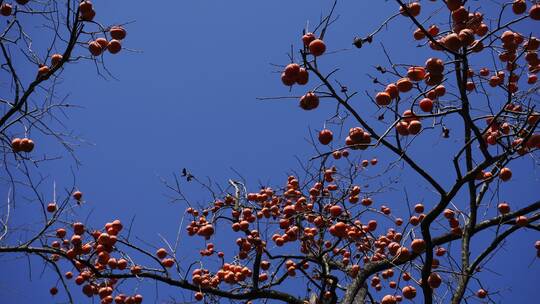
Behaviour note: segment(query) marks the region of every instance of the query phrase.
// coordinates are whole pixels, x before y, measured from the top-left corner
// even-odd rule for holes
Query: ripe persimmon
[[[93,4],[89,1],[85,0],[79,4],[79,11],[81,15],[81,19],[84,21],[92,21],[95,16],[95,12],[93,8]]]
[[[416,297],[416,288],[412,286],[409,285],[402,288],[402,290],[403,297],[404,297],[407,299],[412,299]]]
[[[161,261],[161,263],[164,267],[169,268],[173,266],[174,264],[174,260],[171,258],[166,258]]]
[[[54,67],[56,66],[62,61],[63,57],[61,54],[53,54],[51,57],[51,66]]]
[[[411,248],[414,253],[420,253],[425,249],[426,245],[424,240],[422,239],[414,239],[411,243]]]
[[[304,68],[300,68],[298,74],[296,78],[296,83],[300,85],[304,85],[308,83],[309,79],[309,75],[308,71]]]
[[[433,100],[437,98],[437,95],[434,89],[429,90],[426,94],[426,98]]]
[[[393,84],[388,84],[385,89],[385,92],[390,95],[391,100],[392,99],[396,99],[399,95],[399,90],[397,86],[398,85],[391,83]]]
[[[432,100],[428,98],[423,98],[419,103],[419,107],[420,107],[422,111],[427,112],[431,112],[433,108],[433,102]]]
[[[454,33],[450,33],[452,34],[449,34],[443,38],[443,42],[446,47],[447,48],[453,51],[457,51],[461,46],[461,41],[459,38],[458,34]]]
[[[194,296],[194,298],[198,301],[202,301],[204,297],[203,293],[201,292],[196,292]]]
[[[117,40],[121,40],[125,38],[127,34],[126,30],[123,27],[119,26],[113,26],[109,31],[110,34],[112,38]]]
[[[534,20],[540,20],[540,4],[534,4],[529,11],[529,17]]]
[[[469,91],[469,92],[474,90],[475,88],[476,87],[474,82],[470,81],[469,80],[466,84],[466,90]]]
[[[284,70],[284,74],[289,78],[296,79],[300,70],[300,66],[299,65],[295,63],[291,63],[286,66]]]
[[[342,214],[343,210],[342,209],[339,205],[333,205],[335,206],[331,206],[329,210],[332,217],[337,217]]]
[[[89,10],[91,11],[82,12],[81,10],[80,18],[81,16],[81,20],[86,21],[92,21],[94,18],[96,14],[94,10]]]
[[[413,85],[410,79],[406,78],[400,78],[396,83],[396,85],[399,91],[404,93],[409,91],[412,89]]]
[[[297,79],[289,77],[284,73],[282,73],[281,76],[281,80],[284,85],[289,86],[293,86]]]
[[[121,44],[119,40],[114,39],[110,41],[109,40],[107,47],[108,51],[112,54],[115,54],[119,52],[122,48]]]
[[[308,47],[310,43],[316,39],[316,37],[313,33],[309,32],[302,36],[302,41],[304,45],[304,46]]]
[[[437,288],[441,285],[442,281],[442,280],[439,274],[434,272],[430,274],[428,278],[428,283],[431,288]]]
[[[439,29],[436,25],[432,25],[428,28],[427,32],[428,30],[428,32],[431,36],[435,36],[439,34],[440,30]]]
[[[382,299],[380,303],[383,304],[396,304],[397,302],[396,297],[392,295],[385,295]]]
[[[481,68],[479,73],[481,77],[482,76],[484,77],[488,76],[490,72],[488,68]]]
[[[425,38],[426,36],[424,32],[419,28],[417,29],[413,32],[413,36],[415,40],[421,40]]]
[[[435,92],[438,98],[439,97],[444,96],[446,93],[446,89],[444,85],[437,85],[439,86],[435,87]]]
[[[418,120],[412,120],[408,125],[407,129],[410,134],[414,135],[418,134],[421,130],[422,126],[421,122]]]
[[[83,195],[84,194],[80,191],[75,191],[72,195],[75,200],[80,201]]]
[[[50,294],[54,296],[55,295],[58,293],[58,289],[56,287],[52,287],[52,289],[51,287],[49,291],[50,293]]]
[[[109,42],[105,38],[101,37],[99,39],[98,37],[95,41],[101,46],[102,50],[102,51],[106,50]]]
[[[509,204],[505,202],[502,202],[498,204],[498,209],[501,214],[506,214],[510,212],[510,208]]]
[[[319,142],[323,145],[328,145],[333,139],[333,134],[331,130],[327,129],[324,129],[320,131],[318,137]]]
[[[167,255],[167,253],[166,249],[162,248],[159,248],[156,252],[156,256],[160,259],[164,259]]]
[[[444,69],[444,64],[442,60],[438,58],[432,57],[428,59],[427,59],[425,63],[425,67],[428,72],[432,73],[439,74],[443,73]]]
[[[489,31],[489,27],[484,23],[481,23],[475,31],[475,34],[479,36],[484,36]]]
[[[27,138],[22,138],[20,142],[20,147],[21,151],[25,152],[29,152],[33,151],[34,147],[35,146],[33,141],[32,140]]]
[[[93,5],[91,1],[84,1],[79,4],[79,10],[81,13],[85,13],[90,11],[93,10]]]
[[[426,74],[425,71],[424,67],[414,66],[408,69],[407,76],[410,80],[415,81],[420,81],[424,79]]]
[[[414,112],[409,109],[407,110],[405,110],[402,115],[402,120],[408,123],[409,123],[414,120],[418,120],[418,118],[415,114]]]
[[[51,213],[55,212],[57,210],[57,206],[56,203],[52,202],[48,204],[47,207],[47,211]]]
[[[506,168],[502,168],[499,173],[499,177],[502,181],[506,181],[510,180],[512,176],[512,172],[509,168],[505,167]]]
[[[401,121],[397,123],[395,128],[399,135],[405,136],[409,135],[408,127],[408,123],[404,121]]]
[[[119,270],[123,270],[127,268],[128,262],[128,261],[122,258],[117,260],[117,267]]]
[[[478,297],[479,298],[483,299],[484,298],[487,296],[487,291],[484,289],[482,288],[478,290],[476,294]]]
[[[21,144],[22,139],[20,138],[14,138],[13,140],[12,138],[11,144],[12,150],[16,153],[22,151]]]
[[[375,99],[376,103],[380,106],[386,106],[390,104],[391,102],[391,95],[385,92],[379,92],[378,94],[377,92]]]
[[[523,227],[527,225],[528,223],[528,218],[525,216],[518,216],[515,221],[516,225]]]
[[[326,46],[323,40],[319,39],[315,39],[309,43],[309,50],[312,55],[317,56],[321,56],[326,50]]]
[[[39,66],[38,72],[38,76],[41,77],[46,77],[50,72],[50,68],[48,66],[44,65],[43,64],[40,68]]]
[[[301,97],[300,102],[300,107],[305,110],[312,110],[318,107],[319,103],[319,97],[312,92],[307,93]]]
[[[143,296],[139,294],[137,294],[132,297],[135,304],[139,304],[143,302]]]
[[[515,39],[514,33],[513,31],[507,30],[501,34],[501,38],[502,42],[508,46],[508,44],[513,44],[514,42],[514,37]]]
[[[88,46],[90,52],[93,56],[97,56],[101,55],[101,54],[103,50],[102,46],[96,41],[91,41]]]
[[[0,7],[0,14],[7,17],[8,16],[10,16],[12,12],[12,8],[11,4],[7,3],[4,2]]]
[[[371,198],[367,197],[361,200],[361,204],[364,206],[368,206],[372,205],[373,202]]]
[[[67,232],[66,231],[64,228],[58,228],[56,231],[56,236],[59,238],[63,238],[65,237]]]

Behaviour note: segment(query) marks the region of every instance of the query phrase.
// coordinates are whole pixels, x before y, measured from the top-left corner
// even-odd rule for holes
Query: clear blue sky
[[[159,177],[168,177],[186,167],[198,177],[207,177],[224,186],[229,177],[237,178],[232,167],[250,181],[250,190],[256,190],[260,184],[282,185],[291,169],[298,169],[297,157],[304,162],[315,153],[307,141],[309,128],[319,129],[334,108],[325,101],[317,111],[306,113],[297,106],[297,100],[257,101],[256,97],[268,96],[303,95],[306,89],[296,87],[290,92],[280,83],[278,71],[272,64],[287,64],[291,44],[298,50],[301,32],[307,21],[314,25],[330,7],[330,1],[187,1],[143,2],[123,1],[96,1],[97,20],[110,24],[135,21],[127,26],[128,34],[124,46],[141,52],[122,51],[119,55],[106,55],[107,67],[118,80],[98,78],[93,63],[68,65],[60,91],[70,94],[70,101],[84,108],[71,110],[65,124],[93,145],[81,145],[76,154],[84,165],[74,169],[77,187],[85,193],[86,206],[77,212],[83,220],[90,213],[89,222],[97,226],[117,218],[127,223],[135,215],[135,233],[154,246],[162,246],[158,233],[167,238],[174,238],[185,204],[169,203]],[[376,92],[366,73],[376,75],[373,65],[387,64],[378,42],[383,42],[395,61],[422,64],[432,52],[417,48],[411,38],[414,27],[400,17],[369,46],[360,50],[351,48],[352,37],[369,33],[398,8],[394,1],[340,1],[337,10],[340,18],[330,29],[325,40],[330,51],[346,49],[324,57],[320,66],[327,71],[339,66],[338,79],[354,90],[362,92],[354,101],[358,107],[365,107],[365,116],[374,118],[378,115],[362,91]],[[480,276],[488,290],[501,292],[493,299],[501,303],[532,303],[540,275],[533,245],[535,237],[533,232],[515,234],[491,265],[497,265]],[[27,259],[9,261],[4,258],[0,263],[0,303],[62,303],[63,292],[52,300],[47,290],[56,282],[50,272],[40,277],[42,266],[37,260],[32,266],[32,281],[28,280]],[[445,185],[452,183],[453,171],[450,165],[440,161],[459,140],[458,132],[449,140],[441,140],[438,129],[416,143],[414,154]],[[529,158],[516,162],[513,181],[503,185],[504,200],[511,201],[517,207],[538,198],[538,177],[531,173],[534,165]],[[419,183],[412,171],[404,170],[402,178],[407,183],[395,185],[396,191],[381,197],[381,201],[397,210],[406,210],[403,189],[406,184],[412,201],[424,201],[429,207],[433,193]],[[61,188],[70,188],[74,181],[69,170],[75,165],[67,155],[63,160],[44,165],[41,170],[49,175],[49,187],[43,191],[52,198],[52,180]],[[159,303],[173,294],[181,301],[182,292],[143,283],[141,289],[147,301]],[[361,158],[379,157],[382,168],[394,159],[386,149],[364,152]],[[202,241],[183,236],[182,243],[187,257],[198,257],[192,247],[202,248]],[[60,146],[49,142],[39,143],[36,151],[52,155],[63,153]],[[32,206],[27,205],[16,211],[14,223],[30,222]],[[194,201],[203,202],[210,198],[199,187],[190,187],[189,194]],[[74,294],[80,303],[90,303],[75,289]],[[477,7],[479,1],[471,1],[471,5]],[[374,123],[379,130],[384,126]]]

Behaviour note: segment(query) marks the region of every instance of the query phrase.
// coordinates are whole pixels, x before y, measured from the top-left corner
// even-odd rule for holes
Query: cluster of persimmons
[[[111,39],[109,40],[104,36],[88,42],[88,48],[92,56],[100,56],[106,49],[112,54],[118,53],[122,48],[121,41],[127,36],[127,31],[121,26],[112,26],[102,32],[104,33],[108,32]],[[60,65],[69,60],[69,58],[64,59],[62,54],[55,53],[50,56],[50,62],[48,65],[44,63],[39,64],[37,76],[38,79],[46,79],[54,73],[54,69],[58,68]],[[92,22],[96,14],[94,7],[91,1],[86,0],[80,2],[78,9],[79,17],[81,21]],[[13,138],[11,143],[12,149],[15,153],[20,152],[31,152],[34,148],[34,143],[32,139],[26,138]],[[0,14],[6,16],[12,15],[12,7],[10,3],[4,2],[0,7]],[[16,2],[20,5],[26,5],[31,1],[27,0],[17,0]]]

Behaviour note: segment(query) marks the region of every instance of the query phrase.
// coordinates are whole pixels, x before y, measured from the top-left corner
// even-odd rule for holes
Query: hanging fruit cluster
[[[14,138],[11,143],[12,150],[16,153],[21,152],[29,152],[33,151],[34,147],[34,143],[31,139],[27,138]]]
[[[76,285],[82,286],[82,291],[86,296],[91,297],[97,296],[101,299],[101,303],[110,303],[129,304],[142,303],[143,299],[142,295],[138,294],[130,296],[120,293],[113,297],[113,293],[117,290],[118,279],[100,279],[96,272],[102,272],[116,270],[122,271],[128,269],[129,264],[128,260],[122,257],[116,258],[112,255],[117,252],[116,246],[118,235],[124,228],[120,220],[115,220],[105,224],[103,230],[96,230],[89,232],[84,224],[80,222],[76,222],[71,225],[71,237],[66,228],[57,228],[55,232],[55,236],[58,240],[53,241],[50,246],[55,249],[61,250],[66,258],[73,262],[78,273],[77,275],[70,271],[66,272],[64,276],[67,280],[74,279]],[[142,268],[134,264],[129,271],[134,274],[140,273]],[[51,259],[56,260],[60,260],[60,255],[52,254]],[[54,295],[59,291],[55,286],[51,290],[51,294]],[[158,256],[162,255],[161,251],[158,251]]]
[[[354,127],[349,130],[349,133],[345,140],[345,144],[354,150],[364,150],[368,148],[371,141],[371,134],[363,129],[359,127]]]
[[[121,51],[122,47],[121,41],[126,37],[127,33],[123,27],[119,26],[112,26],[108,31],[111,38],[109,41],[105,38],[101,37],[94,40],[88,42],[88,48],[92,56],[97,56],[101,55],[104,51],[108,50],[110,54],[115,54]],[[89,22],[93,20],[96,14],[93,5],[90,1],[84,1],[79,4],[79,12],[81,20]]]
[[[309,74],[306,69],[295,63],[291,63],[285,67],[285,69],[281,75],[281,79],[284,85],[291,86],[295,84],[304,85],[308,83],[309,79]]]

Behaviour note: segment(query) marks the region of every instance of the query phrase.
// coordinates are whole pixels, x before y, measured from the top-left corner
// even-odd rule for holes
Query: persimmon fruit
[[[56,203],[52,202],[53,203],[49,203],[47,206],[47,211],[51,213],[55,212],[56,210],[57,212],[57,207]]]
[[[121,44],[119,40],[114,39],[110,41],[109,41],[107,46],[107,50],[112,54],[117,54],[122,48]]]
[[[403,287],[402,290],[403,297],[404,297],[407,299],[412,299],[416,297],[416,288],[413,286],[408,285],[408,286]]]
[[[162,248],[159,248],[156,252],[156,256],[160,259],[164,259],[167,255],[167,253],[166,249]]]
[[[112,38],[117,40],[121,40],[125,38],[127,34],[126,30],[123,27],[119,26],[113,26],[109,31],[110,34]]]
[[[319,39],[315,39],[309,43],[309,50],[311,54],[317,57],[317,56],[321,56],[326,50],[326,46],[323,40]]]
[[[390,104],[391,102],[391,95],[385,92],[380,92],[376,94],[375,99],[376,103],[380,106],[386,106]]]
[[[0,14],[7,17],[8,15],[9,17],[12,13],[12,8],[11,4],[7,3],[3,3],[0,7]]]
[[[319,142],[323,145],[328,145],[333,139],[333,133],[331,130],[327,129],[324,129],[320,131],[318,137]]]
[[[425,71],[424,67],[414,66],[408,69],[407,76],[410,80],[418,82],[424,79],[426,74]]]
[[[410,79],[406,78],[400,78],[396,83],[396,85],[399,91],[404,93],[409,91],[412,89],[413,85]]]
[[[82,192],[77,190],[78,191],[75,191],[72,195],[75,200],[80,201],[82,198],[83,194]]]
[[[90,52],[93,56],[97,56],[101,55],[101,54],[103,50],[102,46],[96,41],[91,41],[88,46],[88,48]]]
[[[502,181],[506,181],[510,180],[512,176],[512,172],[509,168],[505,167],[501,169],[499,173],[499,177]]]
[[[534,4],[529,11],[529,17],[534,20],[540,20],[540,4]]]
[[[56,66],[62,61],[63,57],[61,54],[53,54],[51,57],[51,66],[54,67]]]
[[[419,107],[420,107],[422,111],[427,112],[431,112],[433,108],[433,102],[432,100],[428,98],[423,98],[419,103]]]
[[[308,32],[302,36],[302,41],[304,45],[304,46],[308,47],[312,41],[314,41],[316,39],[316,35],[315,37],[314,33]]]
[[[300,102],[300,107],[305,110],[312,110],[318,107],[319,105],[319,97],[312,92],[307,93],[301,97]]]

